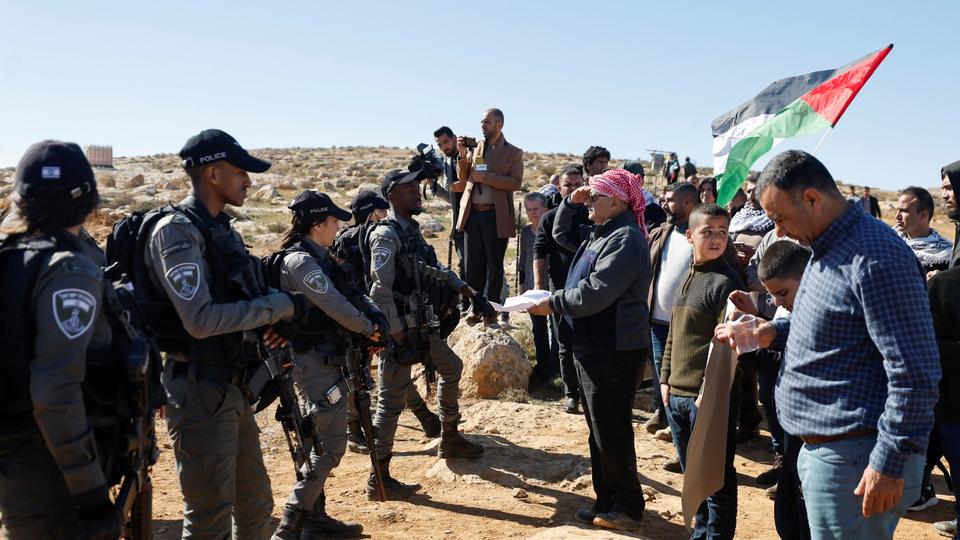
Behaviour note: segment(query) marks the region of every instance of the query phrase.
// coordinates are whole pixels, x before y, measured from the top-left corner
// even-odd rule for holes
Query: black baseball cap
[[[642,177],[644,176],[644,170],[643,166],[641,162],[637,160],[633,160],[625,162],[622,168],[633,174],[638,175]]]
[[[314,190],[305,190],[296,197],[288,206],[293,212],[316,223],[324,220],[331,215],[342,221],[347,221],[352,218],[352,214],[348,211],[341,208],[336,205],[327,194]]]
[[[29,147],[18,164],[15,174],[15,189],[19,196],[25,199],[62,200],[71,200],[97,193],[95,175],[84,153],[77,144],[53,140],[45,140]]]
[[[409,171],[408,170],[396,169],[387,173],[382,183],[381,192],[384,198],[388,197],[389,193],[395,186],[411,182],[419,181],[421,178],[422,170]]]
[[[358,213],[371,212],[376,209],[389,209],[389,203],[374,191],[370,190],[360,190],[350,202],[349,207],[353,212]]]
[[[187,169],[223,160],[239,168],[249,172],[262,173],[266,171],[271,167],[271,163],[251,156],[232,136],[219,129],[207,129],[189,138],[179,153],[182,160],[182,166]]]

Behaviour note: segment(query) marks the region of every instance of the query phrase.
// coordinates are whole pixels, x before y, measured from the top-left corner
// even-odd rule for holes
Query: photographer
[[[457,139],[452,130],[446,126],[442,126],[434,132],[435,141],[438,147],[444,155],[443,162],[444,181],[442,186],[435,182],[435,192],[446,198],[451,203],[451,219],[452,231],[451,236],[458,259],[458,272],[461,277],[465,276],[464,262],[465,258],[464,251],[464,233],[456,228],[457,223],[460,212],[460,205],[463,192],[466,186],[466,182],[460,181],[457,176],[457,162],[459,155],[457,144]]]

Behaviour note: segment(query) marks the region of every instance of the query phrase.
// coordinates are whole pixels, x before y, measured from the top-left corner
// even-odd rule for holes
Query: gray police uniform
[[[79,531],[76,509],[72,497],[105,487],[105,480],[98,458],[93,432],[86,415],[82,388],[88,351],[108,350],[113,336],[103,308],[103,284],[98,253],[76,238],[67,238],[40,268],[34,284],[23,283],[20,291],[5,291],[4,298],[9,294],[20,294],[24,301],[21,306],[4,306],[4,309],[18,308],[35,317],[29,324],[36,331],[33,344],[9,344],[20,350],[33,350],[29,363],[29,403],[26,411],[0,410],[0,507],[4,537],[11,540],[76,538]],[[0,392],[8,397],[19,389],[10,386]],[[4,354],[14,354],[8,348]]]
[[[343,352],[337,350],[336,343],[326,342],[306,352],[296,352],[293,374],[302,401],[312,404],[319,439],[324,452],[319,456],[314,449],[311,453],[311,461],[315,475],[315,480],[302,479],[296,482],[287,503],[307,512],[312,510],[332,469],[338,465],[346,449],[346,442],[348,388],[342,373]],[[351,303],[335,286],[331,278],[314,257],[304,251],[295,251],[284,256],[280,276],[281,290],[299,292],[305,295],[310,301],[338,324],[351,332],[368,336],[373,333],[373,323]],[[317,256],[324,258],[329,257],[327,249],[303,239]]]
[[[398,272],[398,253],[402,248],[400,238],[391,226],[378,226],[370,234],[370,257],[371,297],[387,317],[392,332],[416,327],[417,300],[415,294],[403,300],[404,313],[399,313],[394,285]],[[380,460],[388,459],[391,455],[399,416],[403,409],[408,388],[411,384],[411,366],[398,364],[386,351],[381,353],[378,365],[379,393],[374,424],[378,431],[377,456]],[[438,335],[431,333],[429,337],[430,355],[439,376],[437,391],[439,406],[439,415],[442,422],[455,422],[459,415],[459,384],[463,366],[462,361]],[[414,238],[424,241],[416,221],[403,219],[391,211],[389,216]],[[452,272],[447,272],[448,285],[459,290],[465,284]],[[428,316],[435,319],[432,308],[427,306]]]
[[[169,352],[162,378],[169,402],[166,408],[167,425],[173,443],[180,487],[184,497],[183,538],[223,538],[229,534],[232,516],[234,536],[238,538],[263,538],[269,536],[268,523],[273,507],[272,491],[263,461],[254,413],[236,382],[213,376],[188,354]],[[145,265],[152,270],[150,279],[170,300],[185,329],[192,338],[199,339],[256,329],[293,316],[295,306],[286,294],[274,293],[250,299],[216,303],[211,296],[211,270],[205,255],[213,248],[205,245],[203,234],[187,217],[178,212],[162,217],[150,233],[145,251]],[[215,219],[230,230],[229,240],[239,244],[238,249],[244,250],[241,236],[229,226],[229,218],[222,214]],[[191,196],[181,202],[181,207],[192,207],[207,220],[214,220],[200,203]]]

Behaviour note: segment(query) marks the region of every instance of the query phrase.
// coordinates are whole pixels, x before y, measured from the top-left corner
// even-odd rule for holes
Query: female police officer
[[[356,523],[345,523],[330,517],[325,513],[323,485],[331,470],[337,466],[346,449],[347,398],[348,392],[341,370],[346,352],[341,329],[368,337],[375,342],[386,328],[386,319],[371,301],[353,288],[351,279],[331,256],[328,249],[333,243],[339,228],[338,222],[350,219],[351,213],[336,206],[326,194],[311,190],[300,193],[289,207],[293,213],[291,229],[285,234],[282,244],[284,250],[279,257],[279,285],[282,290],[302,292],[316,308],[311,314],[309,323],[294,339],[295,364],[293,376],[304,396],[314,407],[318,435],[323,447],[323,454],[311,453],[311,460],[315,476],[312,480],[305,478],[295,483],[274,539],[311,538],[322,535],[359,535],[363,527]]]
[[[29,148],[16,169],[11,211],[0,232],[0,336],[5,351],[0,356],[0,507],[4,536],[9,539],[118,538],[120,520],[111,502],[83,398],[83,385],[88,351],[108,349],[112,338],[103,303],[104,286],[100,266],[101,256],[78,236],[82,224],[100,203],[94,173],[80,148],[76,144],[45,140]]]

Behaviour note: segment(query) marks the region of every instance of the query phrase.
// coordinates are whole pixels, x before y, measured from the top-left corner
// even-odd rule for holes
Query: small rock
[[[280,198],[281,196],[274,185],[266,184],[261,187],[253,194],[251,198],[255,200],[262,201],[270,201],[276,198]]]
[[[515,488],[512,494],[513,498],[522,499],[526,499],[530,496],[529,495],[526,491],[520,488]]]
[[[434,233],[438,233],[444,231],[444,226],[434,217],[427,214],[423,214],[417,217],[417,220],[420,226],[421,231],[425,232],[429,231]]]
[[[145,182],[143,174],[138,174],[129,180],[126,187],[138,187],[144,185]]]

